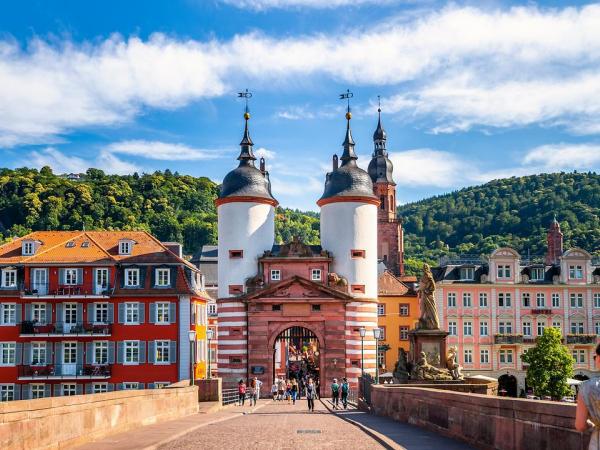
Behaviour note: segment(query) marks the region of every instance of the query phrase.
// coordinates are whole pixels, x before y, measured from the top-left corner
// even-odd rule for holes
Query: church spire
[[[375,148],[373,156],[381,155],[382,156],[387,156],[386,144],[387,136],[386,132],[383,128],[381,121],[381,105],[380,96],[378,96],[378,124],[373,136],[374,146]]]
[[[240,162],[240,164],[252,164],[256,159],[253,153],[253,143],[250,137],[248,126],[248,122],[250,118],[248,103],[248,99],[252,97],[252,93],[250,93],[247,88],[244,92],[238,93],[238,97],[245,98],[246,102],[244,116],[245,124],[245,128],[243,138],[240,143],[241,149],[239,157],[237,158]]]
[[[353,93],[348,90],[344,94],[340,94],[340,99],[347,99],[347,111],[345,116],[347,121],[347,126],[345,138],[343,144],[344,151],[340,159],[342,161],[341,165],[343,166],[349,164],[355,165],[358,158],[356,154],[354,149],[355,143],[352,137],[351,129],[350,125],[350,121],[352,117],[349,100],[353,97]]]

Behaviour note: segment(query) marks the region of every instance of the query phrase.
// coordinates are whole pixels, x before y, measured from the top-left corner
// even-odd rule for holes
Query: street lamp
[[[365,394],[365,382],[364,361],[364,338],[366,335],[366,328],[362,327],[359,328],[359,332],[361,339],[361,373],[362,377],[363,393],[363,397]]]
[[[188,333],[189,341],[190,341],[191,365],[191,378],[190,378],[192,387],[194,384],[195,386],[195,378],[194,355],[196,336],[196,331],[191,329]]]
[[[381,329],[379,328],[375,328],[373,329],[373,333],[376,343],[376,374],[375,383],[379,385],[379,372],[378,361],[379,347],[378,343],[380,338],[381,338]]]
[[[211,379],[211,341],[213,338],[214,331],[212,328],[208,328],[207,331],[208,351],[208,379]]]

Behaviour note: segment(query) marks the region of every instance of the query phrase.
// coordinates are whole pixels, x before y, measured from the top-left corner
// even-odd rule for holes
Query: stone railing
[[[533,449],[558,449],[586,450],[590,435],[577,432],[574,428],[576,405],[565,403],[519,399],[437,390],[418,387],[404,387],[372,386],[371,399],[371,409],[373,413],[426,428],[437,433],[461,440],[481,449],[516,450],[528,448]]]
[[[130,390],[105,393],[5,402],[0,402],[0,448],[4,450],[31,450],[42,449],[46,450],[68,448],[106,436],[126,431],[154,423],[179,418],[198,412],[198,387],[172,387],[162,389],[146,390]],[[182,386],[186,383],[179,383],[175,386]]]
[[[595,334],[566,334],[566,344],[595,344],[597,337]]]

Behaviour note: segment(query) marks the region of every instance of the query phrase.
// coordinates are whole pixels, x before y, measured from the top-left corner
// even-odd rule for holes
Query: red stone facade
[[[380,202],[378,213],[378,259],[383,260],[389,270],[396,275],[400,276],[404,275],[404,264],[403,259],[404,255],[402,223],[397,219],[396,212],[396,185],[393,183],[386,183],[378,182],[374,184],[374,194],[379,198]]]

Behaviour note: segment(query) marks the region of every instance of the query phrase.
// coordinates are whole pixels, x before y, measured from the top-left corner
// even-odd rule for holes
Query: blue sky
[[[243,104],[235,94],[248,87],[251,91],[251,133],[257,153],[266,156],[275,195],[284,206],[315,210],[332,154],[341,152],[345,124],[339,94],[349,88],[354,93],[352,126],[361,165],[366,168],[372,149],[378,94],[382,97],[383,118],[401,203],[502,177],[545,172],[600,169],[600,4],[556,1],[519,3],[504,1],[455,2],[390,0],[268,0],[74,1],[23,1],[4,4],[0,21],[0,166],[13,167],[51,165],[57,173],[83,171],[88,167],[99,167],[112,174],[170,169],[219,181],[234,166],[243,125]]]

